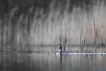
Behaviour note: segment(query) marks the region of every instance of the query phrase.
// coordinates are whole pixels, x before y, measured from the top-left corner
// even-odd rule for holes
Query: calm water
[[[67,54],[60,55],[53,53],[29,53],[31,54],[25,53],[0,53],[0,71],[106,71],[106,55],[77,55],[79,54],[75,55],[71,55]]]

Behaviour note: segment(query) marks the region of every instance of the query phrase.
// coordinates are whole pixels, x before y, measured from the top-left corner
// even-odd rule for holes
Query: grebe
[[[55,47],[58,47],[60,51],[61,54],[62,52],[62,44],[59,44]]]

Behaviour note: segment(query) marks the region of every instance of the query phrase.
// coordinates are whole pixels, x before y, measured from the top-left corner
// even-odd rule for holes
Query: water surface
[[[98,54],[94,55],[93,54],[89,55],[85,54],[87,55],[82,54],[84,55],[78,54],[65,54],[61,55],[54,53],[29,53],[31,54],[25,53],[0,53],[0,71],[106,71],[106,55],[102,55]]]

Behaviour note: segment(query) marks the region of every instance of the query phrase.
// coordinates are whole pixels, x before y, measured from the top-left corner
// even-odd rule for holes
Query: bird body
[[[62,49],[62,45],[60,43],[58,46],[59,49]]]
[[[62,44],[59,44],[55,47],[58,47],[61,54],[62,50]]]

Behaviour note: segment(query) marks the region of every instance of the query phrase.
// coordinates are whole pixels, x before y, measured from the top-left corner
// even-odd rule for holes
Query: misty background
[[[24,50],[25,46],[55,46],[60,43],[66,46],[74,46],[85,45],[89,46],[94,45],[101,46],[105,46],[106,40],[106,36],[105,32],[106,28],[105,24],[106,22],[106,1],[104,0],[0,0],[0,44],[1,48],[0,49],[1,51],[5,49],[5,50],[12,49],[10,50],[15,50],[20,47],[21,50]]]

